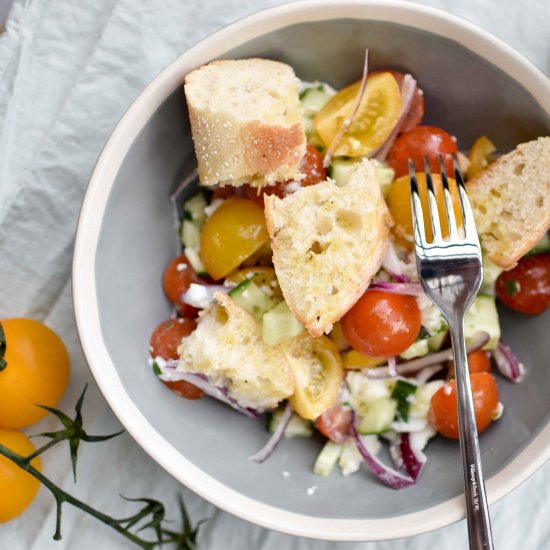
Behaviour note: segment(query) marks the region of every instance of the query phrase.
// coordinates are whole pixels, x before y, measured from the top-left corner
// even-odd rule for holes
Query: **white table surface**
[[[110,0],[76,1],[16,0],[0,43],[0,317],[28,316],[43,320],[63,336],[72,358],[72,380],[60,407],[69,411],[86,381],[90,384],[84,417],[90,433],[109,433],[120,426],[94,384],[78,343],[71,303],[70,270],[74,232],[79,208],[93,164],[114,125],[143,86],[180,53],[205,36],[241,16],[281,2],[274,0]],[[70,478],[67,449],[58,447],[43,459],[45,473],[69,490],[104,511],[120,516],[133,509],[118,497],[119,493],[131,497],[151,496],[163,500],[171,511],[177,491],[183,492],[193,519],[210,518],[202,533],[200,548],[212,550],[334,550],[454,549],[468,546],[464,521],[438,531],[405,540],[376,543],[329,543],[292,537],[257,527],[219,510],[182,487],[147,456],[127,434],[107,443],[82,445],[77,485]],[[475,23],[502,38],[550,74],[550,1],[431,0],[427,3],[444,8]],[[29,510],[18,519],[0,526],[0,550],[103,549],[132,548],[120,536],[80,512],[66,506],[62,542],[53,542],[54,508],[50,494],[43,488]],[[491,508],[496,545],[498,550],[541,550],[550,548],[549,494],[550,465],[546,465],[515,491]],[[54,425],[47,421],[28,432],[36,433]]]

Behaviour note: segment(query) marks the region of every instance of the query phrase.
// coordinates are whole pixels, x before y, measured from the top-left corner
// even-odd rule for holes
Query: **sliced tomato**
[[[470,163],[467,170],[467,175],[468,179],[473,177],[488,167],[491,161],[491,156],[496,150],[496,146],[491,142],[487,136],[482,136],[476,140],[469,152],[469,159]]]
[[[341,358],[336,347],[328,337],[324,336],[313,338],[306,333],[301,333],[285,351],[295,379],[295,392],[289,400],[294,411],[303,418],[312,420],[317,418],[333,405],[340,391],[343,379],[343,370]]]
[[[358,110],[352,122],[346,130],[335,151],[335,156],[361,157],[367,155],[385,142],[399,118],[402,103],[400,90],[396,80],[389,72],[384,72],[367,79],[364,93]],[[361,84],[361,80],[341,90],[328,101],[314,118],[314,126],[325,145],[328,147],[351,115],[356,103]]]
[[[177,381],[172,381],[164,382],[167,387],[172,391],[178,395],[184,398],[191,400],[195,400],[199,399],[205,395],[203,391],[192,384],[184,380]]]
[[[186,256],[183,254],[171,260],[164,273],[163,280],[163,288],[165,293],[168,298],[176,307],[181,315],[188,317],[197,317],[199,310],[185,303],[183,299],[183,295],[188,289],[192,283],[203,283],[190,264]]]
[[[423,91],[417,86],[410,109],[406,116],[401,129],[401,133],[412,129],[421,123],[425,112],[425,105]],[[391,69],[384,70],[379,70],[369,73],[369,78],[370,78],[377,74],[388,72],[392,74],[396,81],[400,89],[401,89],[405,74],[401,72]]]
[[[343,408],[341,405],[337,404],[328,409],[317,419],[316,424],[318,430],[328,438],[337,443],[344,443],[349,437],[351,433],[352,415],[351,410]]]
[[[150,344],[151,348],[151,357],[160,357],[166,360],[172,359],[177,360],[179,356],[177,350],[183,337],[188,336],[196,327],[196,321],[192,318],[177,318],[173,319],[169,319],[161,323],[155,330],[152,335]]]

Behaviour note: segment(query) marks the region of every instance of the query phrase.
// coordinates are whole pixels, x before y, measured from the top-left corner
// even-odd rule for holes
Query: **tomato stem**
[[[32,460],[63,440],[69,440],[73,447],[76,441],[102,441],[115,435],[107,436],[89,436],[83,429],[76,435],[69,429],[42,435],[53,439],[29,455],[23,456],[0,444],[0,454],[34,477],[50,491],[56,502],[56,526],[53,540],[61,540],[62,536],[61,531],[62,509],[63,504],[67,503],[85,512],[116,531],[139,547],[149,550],[165,544],[175,544],[182,550],[191,550],[195,548],[200,522],[192,529],[183,499],[179,497],[180,512],[182,520],[182,528],[180,532],[166,529],[163,524],[167,521],[165,517],[165,506],[160,502],[151,498],[124,499],[130,501],[140,502],[144,504],[137,513],[132,516],[118,519],[110,516],[96,509],[68,493],[59,487],[31,464]],[[156,540],[146,540],[130,530],[141,522],[145,522],[136,532],[149,528],[154,529],[156,536]],[[80,409],[84,391],[77,405],[77,421],[81,422]],[[62,412],[56,411],[58,417],[62,416],[70,421]]]

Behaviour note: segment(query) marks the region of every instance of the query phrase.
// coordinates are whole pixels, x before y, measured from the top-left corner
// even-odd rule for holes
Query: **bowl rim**
[[[179,453],[170,442],[158,434],[126,392],[102,338],[95,282],[95,258],[106,204],[121,164],[135,138],[162,102],[182,84],[182,75],[248,40],[292,24],[345,18],[386,21],[410,26],[452,39],[485,59],[522,84],[550,115],[550,80],[532,63],[505,43],[488,32],[463,19],[434,7],[401,0],[301,0],[260,11],[234,22],[203,39],[176,59],[150,82],[131,105],[115,128],[100,154],[90,179],[78,221],[73,260],[73,302],[80,341],[90,369],[103,395],[120,421],[141,447],[172,476],[205,499],[224,510],[261,526],[297,536],[338,541],[372,541],[408,537],[440,528],[463,518],[465,514],[463,496],[458,496],[419,511],[389,518],[367,519],[347,519],[314,517],[277,508],[243,495],[207,474]],[[522,452],[499,472],[487,481],[487,493],[491,504],[503,497],[523,482],[550,458],[550,424],[547,424]]]

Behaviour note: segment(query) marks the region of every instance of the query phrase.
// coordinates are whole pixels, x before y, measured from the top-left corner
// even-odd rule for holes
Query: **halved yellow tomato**
[[[250,279],[261,288],[266,287],[271,290],[273,298],[280,301],[284,299],[273,267],[254,266],[241,269],[231,274],[227,277],[227,281],[238,284],[246,279]]]
[[[365,355],[356,350],[352,349],[342,354],[343,364],[344,368],[352,370],[361,370],[367,368],[374,368],[386,362],[387,360],[383,358],[377,358]]]
[[[315,419],[334,404],[340,390],[343,379],[343,370],[341,358],[335,345],[328,337],[324,336],[313,338],[306,333],[301,333],[285,351],[295,379],[295,392],[289,399],[292,409],[304,419]]]
[[[340,156],[357,157],[366,155],[377,148],[387,139],[399,117],[402,103],[400,90],[396,80],[390,72],[382,72],[368,78],[364,94],[358,111],[353,121],[347,129],[334,154]],[[324,143],[328,147],[345,122],[351,115],[360,89],[361,81],[359,81],[341,90],[328,101],[315,117],[314,124],[316,130]]]
[[[476,140],[469,153],[469,159],[470,163],[467,172],[467,178],[470,179],[483,170],[488,167],[491,161],[491,154],[497,150],[495,145],[490,141],[488,137],[483,135]]]
[[[205,223],[201,232],[200,249],[201,258],[208,273],[213,279],[218,280],[225,276],[269,241],[269,235],[266,227],[263,209],[251,201],[244,199],[231,199],[224,202]]]
[[[387,203],[395,225],[393,229],[398,242],[410,249],[414,248],[410,190],[409,176],[403,176],[392,182],[387,199]],[[432,179],[435,193],[442,232],[444,237],[448,237],[448,226],[446,216],[442,181],[440,174],[433,174]],[[432,239],[425,173],[418,173],[417,178],[420,196],[424,217],[424,224],[426,228],[426,236],[428,240]],[[453,209],[457,222],[461,226],[461,209],[455,179],[449,178],[449,184],[453,205]]]

